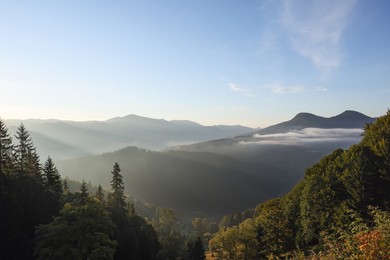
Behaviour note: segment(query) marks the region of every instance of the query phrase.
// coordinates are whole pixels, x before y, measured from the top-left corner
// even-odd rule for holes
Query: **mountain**
[[[322,158],[315,164],[306,170],[304,178],[290,191],[284,195],[262,203],[255,208],[223,217],[220,223],[220,229],[209,242],[213,255],[219,259],[242,259],[274,259],[284,258],[299,259],[389,259],[390,225],[390,170],[390,111],[385,115],[380,117],[372,124],[367,125],[361,141],[347,149],[337,149]],[[352,114],[348,113],[337,118],[344,119]]]
[[[88,156],[56,162],[57,167],[61,174],[72,179],[80,180],[84,179],[96,184],[101,184],[104,188],[110,183],[112,166],[115,162],[119,163],[127,192],[131,197],[151,203],[158,206],[174,208],[176,210],[190,214],[196,213],[204,216],[219,217],[232,211],[241,210],[251,207],[260,201],[281,195],[286,189],[290,188],[288,173],[275,166],[267,165],[255,165],[247,164],[224,155],[209,153],[203,153],[176,151],[157,152],[133,147],[129,147],[115,152],[92,156]]]
[[[291,120],[262,129],[256,132],[258,134],[266,134],[286,132],[294,130],[300,130],[306,128],[323,128],[327,129],[332,128],[343,128],[347,129],[354,128],[361,128],[367,123],[373,122],[376,118],[369,117],[361,113],[355,111],[347,110],[340,114],[339,115],[327,118],[319,116],[309,113],[299,113]]]
[[[4,120],[12,133],[16,133],[16,129],[22,121],[23,122],[30,133],[36,145],[39,149],[38,151],[42,157],[50,156],[55,159],[63,159],[87,155],[99,154],[105,152],[114,151],[129,146],[135,146],[153,150],[157,150],[164,149],[177,144],[185,144],[235,136],[253,131],[252,128],[240,126],[204,126],[194,122],[188,121],[168,121],[161,119],[148,118],[135,115],[128,115],[123,117],[117,117],[104,121],[84,121],[80,122],[72,121],[54,120],[38,120],[32,119],[21,121],[22,120]]]
[[[255,206],[258,202],[281,195],[289,190],[303,177],[305,170],[325,155],[338,148],[346,148],[360,141],[363,127],[366,122],[358,121],[364,118],[357,113],[346,112],[329,120],[309,114],[300,114],[290,121],[290,125],[284,122],[285,130],[292,126],[303,125],[312,127],[282,133],[260,134],[261,130],[250,135],[216,140],[188,145],[175,146],[165,152],[154,152],[131,147],[111,153],[57,162],[58,167],[62,174],[74,179],[86,179],[98,184],[108,183],[110,168],[117,161],[122,167],[124,179],[128,193],[135,198],[147,201],[159,206],[171,207],[177,210],[189,213],[197,212],[204,215],[218,216],[228,213]],[[324,122],[341,122],[332,124],[335,128],[312,128],[316,126],[324,126]],[[347,125],[341,118],[352,118]],[[358,126],[358,128],[339,128],[346,126]],[[314,122],[306,121],[313,118]]]
[[[326,118],[307,113],[300,113],[291,120],[250,133],[232,138],[221,139],[187,145],[183,145],[172,147],[169,150],[176,151],[199,152],[215,153],[231,157],[238,161],[243,165],[251,165],[253,169],[253,174],[264,174],[263,166],[265,165],[278,168],[280,172],[285,178],[291,189],[297,182],[301,180],[306,169],[315,163],[321,158],[332,151],[338,148],[346,149],[352,145],[360,142],[363,131],[362,128],[368,123],[372,122],[374,118],[368,117],[360,113],[352,111],[345,111],[344,113],[330,118]],[[268,185],[275,187],[271,181]],[[284,171],[289,174],[283,175]]]

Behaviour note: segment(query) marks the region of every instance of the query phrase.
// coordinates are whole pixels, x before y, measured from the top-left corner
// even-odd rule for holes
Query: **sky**
[[[370,116],[379,116],[385,114],[390,105],[390,0],[326,0],[265,0],[261,1],[217,0],[114,1],[90,0],[79,1],[65,0],[52,1],[0,0],[0,117],[4,119],[50,118],[70,120],[101,120],[132,114],[153,118],[191,120],[206,125],[225,124],[264,127],[290,119],[300,112],[307,112],[326,117],[337,115],[346,110],[355,110]]]

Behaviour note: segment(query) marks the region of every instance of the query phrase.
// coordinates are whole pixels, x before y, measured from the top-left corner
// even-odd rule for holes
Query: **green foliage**
[[[259,205],[256,209],[254,218],[257,244],[250,245],[248,241],[244,243],[240,232],[242,223],[229,228],[231,218],[225,216],[220,223],[221,230],[210,240],[210,247],[221,258],[242,259],[242,249],[250,247],[257,252],[257,257],[264,258],[278,258],[282,257],[302,259],[311,251],[309,258],[316,259],[320,258],[331,259],[388,259],[390,250],[389,228],[390,182],[390,110],[386,115],[379,118],[373,123],[366,126],[362,141],[346,150],[338,149],[323,158],[317,163],[307,170],[304,179],[294,189],[280,199],[275,199]],[[251,235],[251,230],[246,233]]]
[[[39,159],[32,142],[31,138],[22,124],[19,128],[16,137],[19,141],[18,145],[14,146],[4,124],[0,123],[1,137],[0,136],[2,174],[0,174],[0,207],[2,211],[0,215],[0,259],[32,259],[33,243],[35,237],[34,232],[36,225],[49,223],[52,217],[58,213],[60,204],[59,197],[45,188],[45,181],[42,177]]]
[[[209,245],[210,250],[217,256],[217,259],[256,259],[258,255],[257,249],[258,251],[257,229],[255,223],[253,219],[248,219],[237,226],[229,227],[219,232],[210,240]]]
[[[99,203],[93,199],[89,199],[83,204],[65,204],[64,208],[60,211],[60,215],[54,218],[50,224],[38,226],[36,232],[37,236],[36,243],[34,250],[34,255],[39,259],[113,259],[113,257],[117,243],[109,238],[113,231],[114,225],[107,210]]]
[[[319,253],[319,257],[327,259],[362,259],[366,260],[389,259],[390,257],[390,216],[389,212],[380,210],[377,208],[369,207],[369,214],[372,219],[372,221],[365,220],[355,215],[351,220],[348,227],[344,229],[338,229],[334,232],[330,234],[326,233],[327,232],[322,233],[323,247],[323,251]]]
[[[113,173],[114,177],[112,182],[114,203],[109,206],[105,203],[102,187],[98,187],[96,197],[91,197],[88,190],[92,186],[84,181],[80,184],[70,180],[62,180],[51,157],[45,162],[42,176],[39,159],[27,130],[21,125],[16,136],[19,141],[18,145],[14,147],[4,124],[0,121],[0,159],[1,164],[0,181],[0,206],[1,210],[0,219],[0,259],[146,259],[155,259],[160,248],[157,236],[153,226],[137,215],[134,208],[130,209],[124,200],[124,185],[121,179],[119,165],[115,165]],[[73,193],[71,192],[68,184],[80,186],[80,191]]]
[[[259,256],[263,258],[267,257],[271,255],[278,255],[283,252],[287,252],[294,248],[293,239],[293,233],[289,226],[288,220],[287,219],[280,204],[280,199],[275,199],[261,205],[261,206],[256,209],[257,213],[257,216],[254,220],[257,233],[257,251]]]
[[[161,245],[161,249],[159,253],[159,259],[175,259],[183,254],[185,245],[184,244],[185,240],[180,231],[179,223],[176,215],[173,209],[169,208],[157,208],[156,211],[155,216],[152,221],[152,224],[156,231]]]

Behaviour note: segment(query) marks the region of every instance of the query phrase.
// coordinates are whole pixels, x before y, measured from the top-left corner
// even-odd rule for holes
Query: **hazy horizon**
[[[3,39],[0,43],[0,109],[2,118],[26,119],[31,118],[81,121],[102,120],[133,114],[144,117],[169,120],[189,120],[205,125],[242,125],[254,128],[265,127],[290,119],[300,112],[307,112],[326,117],[337,115],[346,110],[355,110],[374,118],[385,113],[389,106],[390,38],[388,31],[390,2],[381,0],[374,3],[360,0],[330,1],[258,1],[146,1],[91,2],[65,1],[1,2],[0,33]]]
[[[110,120],[110,119],[127,117],[128,116],[132,116],[144,118],[155,120],[164,120],[168,122],[181,121],[188,121],[192,122],[197,123],[203,126],[223,126],[221,125],[230,126],[238,126],[238,125],[251,128],[253,129],[262,128],[266,128],[273,125],[287,121],[291,120],[295,115],[294,115],[290,118],[289,118],[284,121],[274,123],[276,124],[261,126],[263,127],[255,127],[246,125],[234,124],[208,124],[208,125],[189,119],[175,119],[159,118],[147,117],[142,115],[128,114],[129,115],[117,116],[105,119],[97,120],[98,119],[76,120],[70,119],[48,118],[4,118],[0,117],[2,119],[8,121],[12,121],[16,120],[17,121],[40,120],[47,121],[54,120],[74,122],[104,122]],[[336,116],[344,112],[345,111],[341,111],[341,112],[337,114],[331,115],[328,117]],[[377,116],[373,116],[364,114],[366,115],[366,116],[374,118],[379,117]],[[323,117],[327,118],[326,117],[322,115],[315,114],[316,116]],[[309,113],[311,112],[303,111],[299,113]],[[359,111],[355,111],[360,113],[362,113]]]

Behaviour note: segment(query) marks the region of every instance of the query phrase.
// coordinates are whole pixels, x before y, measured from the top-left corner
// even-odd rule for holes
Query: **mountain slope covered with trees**
[[[174,259],[181,257],[189,259],[193,255],[204,254],[203,246],[199,247],[189,243],[186,249],[185,241],[191,237],[181,235],[180,230],[172,228],[177,225],[173,210],[159,208],[152,222],[144,219],[137,214],[133,205],[128,203],[124,192],[125,187],[119,164],[115,163],[111,172],[111,190],[106,197],[100,185],[93,196],[88,190],[87,183],[83,180],[78,192],[70,192],[68,182],[62,179],[53,161],[50,156],[42,166],[31,137],[22,123],[19,127],[15,137],[18,141],[14,144],[5,124],[0,119],[0,207],[2,211],[0,215],[0,259],[152,259]],[[175,241],[174,244],[165,241]],[[172,213],[167,216],[166,212]]]
[[[110,153],[93,156],[87,156],[69,160],[57,161],[57,165],[64,175],[80,181],[84,178],[90,180],[94,183],[104,185],[108,182],[107,170],[112,161],[117,161],[122,168],[129,194],[134,198],[150,202],[155,205],[169,207],[189,213],[218,218],[226,214],[254,206],[261,202],[284,194],[297,184],[303,177],[305,169],[312,165],[325,155],[337,148],[346,148],[360,141],[365,121],[370,123],[372,118],[350,111],[331,118],[325,118],[319,119],[321,124],[314,122],[306,122],[312,117],[298,116],[301,127],[355,127],[350,129],[316,128],[307,128],[281,134],[257,134],[175,147],[167,151],[156,152],[134,147],[129,147]],[[293,119],[284,125],[284,129],[290,131],[286,125],[296,127],[297,120]],[[347,119],[348,124],[342,121],[343,117]]]
[[[390,255],[390,123],[390,111],[373,123],[366,125],[362,141],[346,150],[338,149],[326,156],[306,171],[304,179],[293,189],[284,196],[268,201],[257,206],[252,217],[230,227],[222,226],[219,232],[214,235],[209,244],[210,248],[219,259],[259,259],[281,257],[295,258],[302,259],[306,256],[315,259],[321,258],[330,259],[389,259]]]

